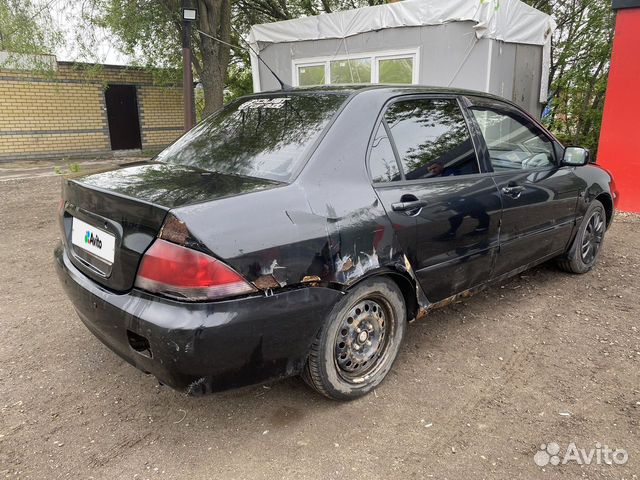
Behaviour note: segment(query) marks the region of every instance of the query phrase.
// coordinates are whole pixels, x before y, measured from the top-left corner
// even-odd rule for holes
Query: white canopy
[[[338,38],[341,39],[362,33],[389,28],[435,25],[457,21],[473,21],[477,37],[500,40],[505,42],[544,45],[548,43],[556,26],[554,19],[519,0],[405,0],[400,2],[371,7],[367,7],[273,23],[256,25],[251,28],[249,42],[259,48],[262,44]]]

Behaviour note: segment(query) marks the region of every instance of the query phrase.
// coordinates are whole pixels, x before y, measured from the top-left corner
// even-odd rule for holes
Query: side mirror
[[[590,160],[590,154],[589,150],[583,148],[577,147],[566,147],[562,161],[562,166],[583,166],[588,164]]]

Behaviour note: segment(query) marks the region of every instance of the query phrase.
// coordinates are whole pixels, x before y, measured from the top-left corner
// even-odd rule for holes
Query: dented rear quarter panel
[[[328,130],[302,172],[292,183],[267,190],[217,200],[214,204],[202,204],[177,208],[171,212],[187,225],[191,234],[205,245],[210,252],[225,261],[249,280],[263,287],[284,287],[310,282],[321,282],[343,287],[348,286],[369,275],[391,269],[411,277],[408,266],[389,219],[370,182],[366,167],[366,152],[378,113],[389,98],[389,92],[370,90],[354,95]]]

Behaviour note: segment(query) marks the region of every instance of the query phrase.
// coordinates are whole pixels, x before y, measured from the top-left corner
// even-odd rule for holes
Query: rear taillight
[[[218,299],[251,293],[257,290],[232,269],[218,260],[206,254],[159,239],[156,240],[143,256],[135,282],[135,287],[154,293],[177,299],[195,301]]]

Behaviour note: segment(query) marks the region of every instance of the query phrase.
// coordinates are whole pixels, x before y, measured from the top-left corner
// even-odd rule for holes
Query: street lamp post
[[[183,91],[184,113],[184,127],[185,131],[191,130],[195,123],[195,119],[193,87],[193,81],[191,51],[191,26],[197,17],[197,10],[188,6],[188,0],[182,0],[183,36]]]

